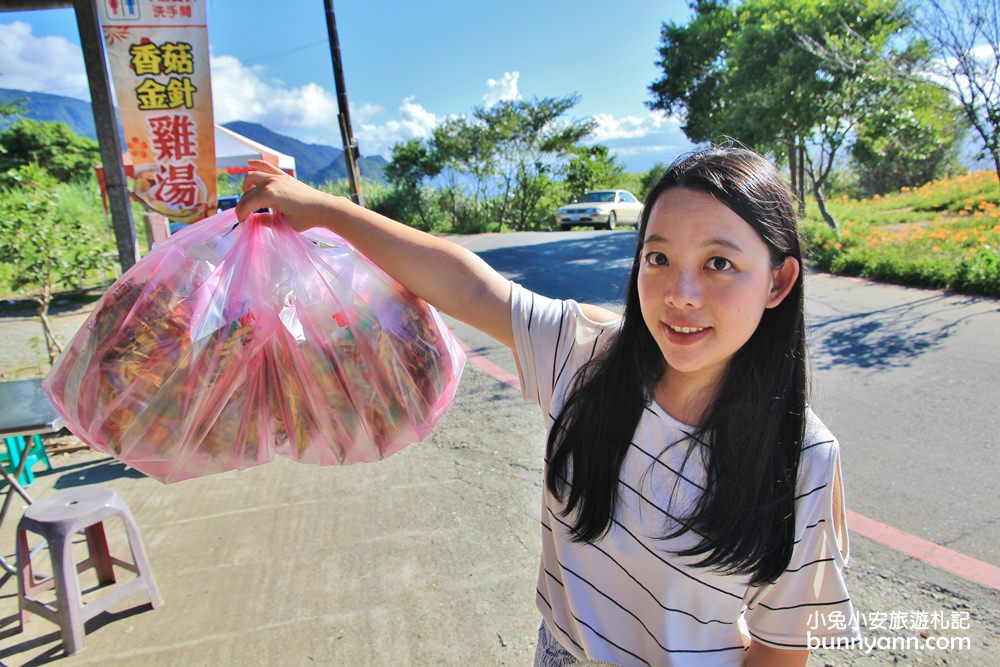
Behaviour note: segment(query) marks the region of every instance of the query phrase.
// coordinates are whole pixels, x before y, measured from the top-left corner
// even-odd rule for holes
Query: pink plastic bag
[[[276,453],[303,462],[332,465],[381,459],[426,436],[452,402],[466,357],[435,309],[413,296],[336,234],[318,228],[299,235],[280,219],[266,225],[257,215],[238,225],[232,209],[207,219],[158,245],[109,289],[42,384],[69,428],[88,444],[157,479],[168,482],[262,464]]]

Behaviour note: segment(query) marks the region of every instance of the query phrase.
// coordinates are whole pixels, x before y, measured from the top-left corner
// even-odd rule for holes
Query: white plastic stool
[[[18,597],[21,631],[32,613],[42,616],[60,627],[63,644],[67,654],[72,655],[84,647],[85,622],[137,592],[147,591],[154,609],[163,604],[157,588],[134,520],[126,504],[114,491],[98,487],[82,487],[61,492],[30,505],[24,512],[17,529]],[[83,603],[77,574],[91,568],[95,569],[101,585],[115,583],[114,565],[135,573],[138,577],[116,587],[97,599]],[[27,537],[27,531],[40,535],[48,542],[53,576],[35,583]],[[132,563],[113,557],[108,548],[103,521],[115,516],[120,517],[124,525],[132,555]],[[74,562],[72,544],[74,534],[85,531],[89,556],[78,564]],[[54,604],[43,603],[33,596],[55,587],[56,599]]]

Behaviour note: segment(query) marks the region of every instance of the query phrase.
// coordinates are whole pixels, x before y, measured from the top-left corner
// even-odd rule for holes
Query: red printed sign
[[[216,203],[216,165],[205,0],[103,0],[101,15],[104,37],[127,147],[135,168],[133,193],[150,208],[176,221],[193,222],[215,212]]]

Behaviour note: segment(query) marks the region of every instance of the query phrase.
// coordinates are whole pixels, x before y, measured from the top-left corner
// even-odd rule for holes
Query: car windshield
[[[598,192],[591,192],[584,195],[582,202],[615,202],[615,191],[600,191]]]

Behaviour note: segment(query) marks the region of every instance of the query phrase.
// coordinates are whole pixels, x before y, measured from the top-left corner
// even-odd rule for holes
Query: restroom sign
[[[136,19],[140,18],[139,7],[139,0],[104,0],[105,16],[112,19],[123,20]]]

